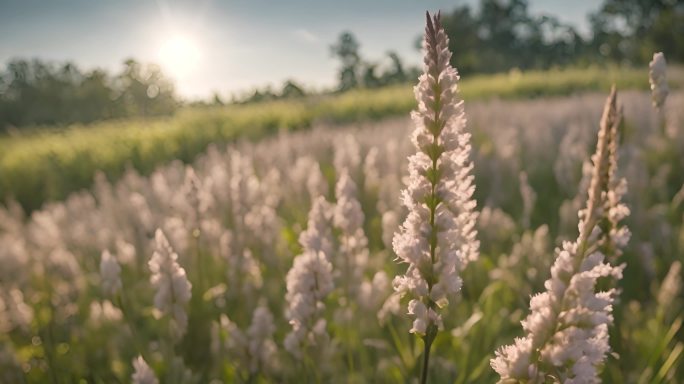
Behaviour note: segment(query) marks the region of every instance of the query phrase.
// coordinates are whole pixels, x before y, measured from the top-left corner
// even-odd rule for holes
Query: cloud
[[[298,29],[293,31],[293,35],[299,40],[303,42],[312,44],[320,41],[320,38],[309,31],[305,29]]]

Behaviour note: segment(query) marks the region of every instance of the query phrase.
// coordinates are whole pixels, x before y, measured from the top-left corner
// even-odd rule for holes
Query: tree
[[[339,90],[342,91],[357,87],[358,85],[358,75],[361,59],[358,51],[360,47],[359,43],[351,32],[345,30],[339,37],[337,43],[330,47],[332,55],[340,59],[341,65],[339,72]]]
[[[405,83],[408,79],[401,59],[396,52],[390,50],[387,54],[391,64],[390,69],[382,75],[382,84]]]
[[[368,62],[363,64],[362,77],[362,81],[364,86],[368,88],[376,88],[384,85],[382,79],[376,73],[377,67],[377,63]]]
[[[102,70],[96,69],[85,75],[81,84],[75,91],[77,95],[76,97],[80,106],[80,115],[78,120],[83,121],[94,121],[100,119],[107,119],[117,117],[120,113],[112,101],[114,97],[114,90],[110,87],[107,73]]]
[[[651,58],[654,51],[665,51],[669,58],[680,61],[684,60],[684,0],[606,0],[596,13],[591,15],[590,20],[594,36],[593,47],[608,59],[641,63],[647,63]]]
[[[302,87],[292,80],[288,80],[284,83],[281,95],[282,98],[297,98],[305,96],[306,94]]]
[[[221,106],[225,105],[223,99],[217,91],[214,91],[211,100],[211,104],[215,106]]]
[[[137,116],[154,116],[172,113],[176,106],[173,84],[165,78],[160,68],[156,65],[143,65],[132,59],[129,59],[124,62],[124,70],[122,74],[118,76],[117,80],[121,88],[120,100],[124,104],[124,108],[129,114]]]

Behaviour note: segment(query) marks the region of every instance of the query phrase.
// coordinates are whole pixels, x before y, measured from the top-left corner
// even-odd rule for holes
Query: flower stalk
[[[530,301],[530,315],[521,323],[527,335],[515,340],[514,344],[500,348],[490,365],[501,377],[500,383],[545,383],[550,377],[554,382],[573,383],[599,383],[599,368],[604,362],[609,351],[608,328],[613,322],[612,305],[619,292],[614,288],[606,291],[596,292],[599,279],[620,279],[625,265],[613,266],[609,262],[619,257],[629,238],[629,230],[619,224],[629,213],[629,209],[620,201],[626,190],[626,181],[616,178],[618,131],[620,112],[617,107],[617,95],[614,87],[606,102],[600,126],[596,151],[592,158],[593,166],[586,207],[579,212],[579,234],[576,242],[564,242],[562,249],[558,249],[556,259],[551,269],[551,278],[545,282],[546,291],[532,297]]]
[[[462,284],[459,274],[468,263],[478,257],[479,242],[475,239],[476,204],[472,196],[474,191],[470,153],[470,135],[465,132],[465,118],[462,101],[458,99],[457,88],[458,72],[450,65],[451,53],[448,48],[448,38],[441,24],[439,14],[431,16],[428,12],[424,43],[424,72],[414,90],[419,106],[411,115],[416,127],[412,139],[417,152],[409,158],[409,185],[403,192],[403,202],[409,212],[408,217],[394,237],[392,245],[399,260],[408,264],[406,273],[393,279],[394,288],[401,296],[410,295],[408,313],[414,320],[410,332],[422,336],[425,346],[421,383],[427,381],[430,351],[434,339],[443,326],[440,310],[449,304],[449,297],[459,292]]]

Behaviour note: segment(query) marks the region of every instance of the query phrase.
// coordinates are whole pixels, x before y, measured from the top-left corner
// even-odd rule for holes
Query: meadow
[[[0,200],[15,199],[27,210],[38,209],[44,202],[64,200],[71,192],[91,186],[96,171],[102,171],[112,180],[118,179],[129,166],[148,176],[157,167],[176,158],[189,163],[211,143],[226,143],[241,139],[259,139],[276,133],[307,129],[319,123],[335,124],[366,121],[375,121],[390,117],[406,115],[415,105],[410,85],[374,89],[353,90],[342,94],[245,105],[230,105],[223,107],[184,108],[173,117],[152,119],[127,119],[80,126],[27,128],[0,136]],[[607,91],[613,82],[621,89],[648,89],[648,78],[644,69],[612,67],[603,68],[592,67],[545,71],[511,72],[507,74],[479,75],[463,79],[460,92],[466,101],[558,96],[594,91]],[[677,89],[684,81],[680,68],[670,69],[670,86]]]
[[[420,341],[409,333],[405,310],[389,303],[392,277],[404,268],[395,263],[390,240],[406,211],[398,204],[410,148],[410,121],[400,118],[375,123],[315,127],[309,132],[284,133],[256,142],[214,145],[188,166],[177,160],[158,168],[146,178],[131,168],[114,184],[100,173],[92,190],[72,194],[63,202],[51,203],[26,218],[16,203],[0,211],[2,276],[2,347],[0,363],[3,382],[128,382],[132,371],[131,360],[140,354],[165,382],[266,382],[397,382],[416,377],[422,348]],[[553,248],[576,233],[582,166],[591,151],[604,94],[587,94],[573,97],[527,101],[491,101],[466,104],[472,138],[481,257],[465,270],[462,296],[444,316],[445,328],[434,343],[433,382],[495,382],[496,375],[488,365],[495,349],[519,334],[529,295],[540,290],[553,260]],[[603,369],[604,382],[677,383],[682,377],[682,304],[677,264],[684,248],[683,133],[681,109],[669,108],[668,121],[680,122],[663,130],[645,92],[622,92],[619,99],[625,110],[620,166],[630,184],[627,198],[632,214],[628,224],[634,234],[622,260],[627,263],[620,301],[615,306],[616,326],[610,331],[613,350]],[[308,362],[298,361],[282,347],[290,326],[285,315],[286,273],[303,247],[296,240],[307,225],[307,213],[316,197],[322,194],[334,205],[336,184],[344,167],[349,170],[362,209],[367,259],[359,287],[362,299],[346,308],[339,288],[329,296],[324,314],[328,320],[330,339],[329,354]],[[192,284],[192,296],[188,303],[188,333],[180,339],[172,337],[168,316],[156,317],[148,263],[155,249],[153,238],[157,227],[165,232]],[[107,249],[121,264],[121,288],[115,296],[103,292],[99,261]],[[267,308],[270,326],[252,331],[255,309]],[[340,229],[332,232],[333,248],[339,253]],[[682,105],[681,93],[671,95],[671,106]],[[265,356],[251,356],[249,348],[261,348]]]
[[[289,104],[256,105],[230,110],[190,111],[169,121],[157,121],[147,130],[114,124],[91,131],[79,128],[5,139],[3,164],[18,167],[14,177],[1,174],[5,186],[41,170],[31,156],[47,151],[45,163],[81,165],[73,182],[95,173],[93,187],[74,192],[28,213],[12,198],[0,210],[0,379],[2,383],[235,383],[306,382],[335,383],[395,382],[476,383],[680,383],[684,377],[681,262],[684,248],[684,99],[682,91],[664,92],[664,60],[653,65],[654,93],[620,88],[562,96],[515,100],[490,99],[461,103],[440,18],[427,16],[425,72],[416,86],[415,101],[405,100],[401,88],[374,93],[347,94],[296,110]],[[85,148],[113,147],[101,157],[117,168],[124,146],[137,142],[140,149],[130,167],[109,174]],[[512,94],[539,94],[547,73]],[[412,119],[384,115],[411,109]],[[206,123],[199,134],[193,116]],[[56,180],[22,190],[42,189]]]

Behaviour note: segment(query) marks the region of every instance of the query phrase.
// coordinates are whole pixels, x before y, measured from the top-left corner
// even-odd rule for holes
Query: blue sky
[[[118,72],[124,58],[132,57],[147,62],[159,62],[164,70],[174,79],[179,95],[188,98],[207,97],[216,91],[223,95],[257,86],[278,85],[290,78],[309,86],[324,87],[334,84],[337,64],[330,56],[328,47],[344,29],[352,31],[360,41],[362,57],[376,61],[389,50],[395,50],[408,64],[417,64],[420,58],[412,44],[423,29],[425,10],[449,10],[460,4],[477,4],[476,0],[436,0],[424,1],[412,0],[144,0],[0,0],[0,64],[14,57],[36,57],[49,60],[72,60],[85,69],[99,67]],[[530,12],[552,14],[586,32],[586,15],[598,7],[601,1],[583,0],[530,0]]]

